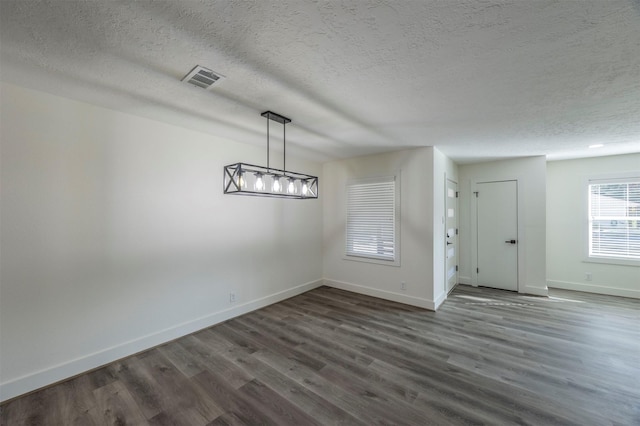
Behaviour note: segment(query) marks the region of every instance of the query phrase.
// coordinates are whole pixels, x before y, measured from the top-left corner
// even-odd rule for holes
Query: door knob
[[[454,244],[452,243],[447,241],[446,244],[449,245]]]
[[[505,241],[505,243],[514,244],[516,244],[516,240],[514,239],[510,240]]]

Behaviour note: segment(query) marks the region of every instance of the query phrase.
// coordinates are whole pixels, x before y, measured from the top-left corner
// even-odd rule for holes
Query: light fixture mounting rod
[[[275,113],[271,111],[266,111],[262,113],[261,112],[261,116],[280,123],[284,125],[291,122],[291,119],[290,119],[279,114]]]
[[[269,119],[280,123],[283,125],[283,164],[284,176],[286,176],[286,124],[291,122],[292,120],[279,114],[270,111],[265,111],[260,115],[268,119],[267,124],[267,171],[271,170],[270,169],[270,145],[269,147],[270,138]]]

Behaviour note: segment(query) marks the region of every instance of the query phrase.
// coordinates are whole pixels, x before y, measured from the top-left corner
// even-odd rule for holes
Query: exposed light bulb
[[[303,196],[306,196],[308,192],[308,185],[306,179],[303,183],[302,188],[302,192]]]
[[[255,189],[259,191],[262,191],[264,188],[264,183],[262,175],[262,174],[257,173],[256,176]]]
[[[245,172],[240,172],[239,175],[239,186],[244,189],[248,188],[247,187],[247,183],[246,180],[244,176]]]
[[[279,176],[275,175],[274,174],[273,181],[273,187],[272,185],[273,192],[280,192],[281,188],[280,179],[279,181]]]
[[[288,189],[288,193],[290,194],[294,194],[295,192],[295,187],[294,182],[296,181],[292,178],[289,179]]]

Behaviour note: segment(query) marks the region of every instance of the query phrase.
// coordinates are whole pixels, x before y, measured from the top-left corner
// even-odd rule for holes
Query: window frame
[[[345,260],[400,267],[400,258],[400,196],[400,174],[398,171],[396,174],[383,176],[353,179],[348,180],[345,186],[345,192],[344,196],[345,204],[344,210],[345,218],[343,258]],[[374,256],[369,256],[365,253],[359,254],[353,254],[348,252],[348,236],[349,198],[349,187],[354,185],[384,183],[385,182],[394,182],[394,259],[385,259]]]
[[[583,246],[584,252],[584,262],[629,266],[640,266],[640,259],[632,259],[625,257],[621,257],[605,255],[591,255],[591,223],[592,223],[590,206],[590,186],[596,184],[619,183],[640,183],[640,171],[635,172],[628,172],[589,176],[585,178],[583,188],[583,202],[584,234],[584,242]]]

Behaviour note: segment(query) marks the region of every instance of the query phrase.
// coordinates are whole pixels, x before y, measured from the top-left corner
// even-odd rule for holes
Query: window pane
[[[640,182],[628,182],[624,183],[605,183],[589,185],[589,210],[590,214],[589,223],[590,240],[589,255],[596,256],[635,259],[640,259]]]
[[[347,226],[346,251],[347,255],[395,261],[395,181],[391,178],[385,178],[378,181],[368,181],[364,183],[354,183],[347,186]]]

